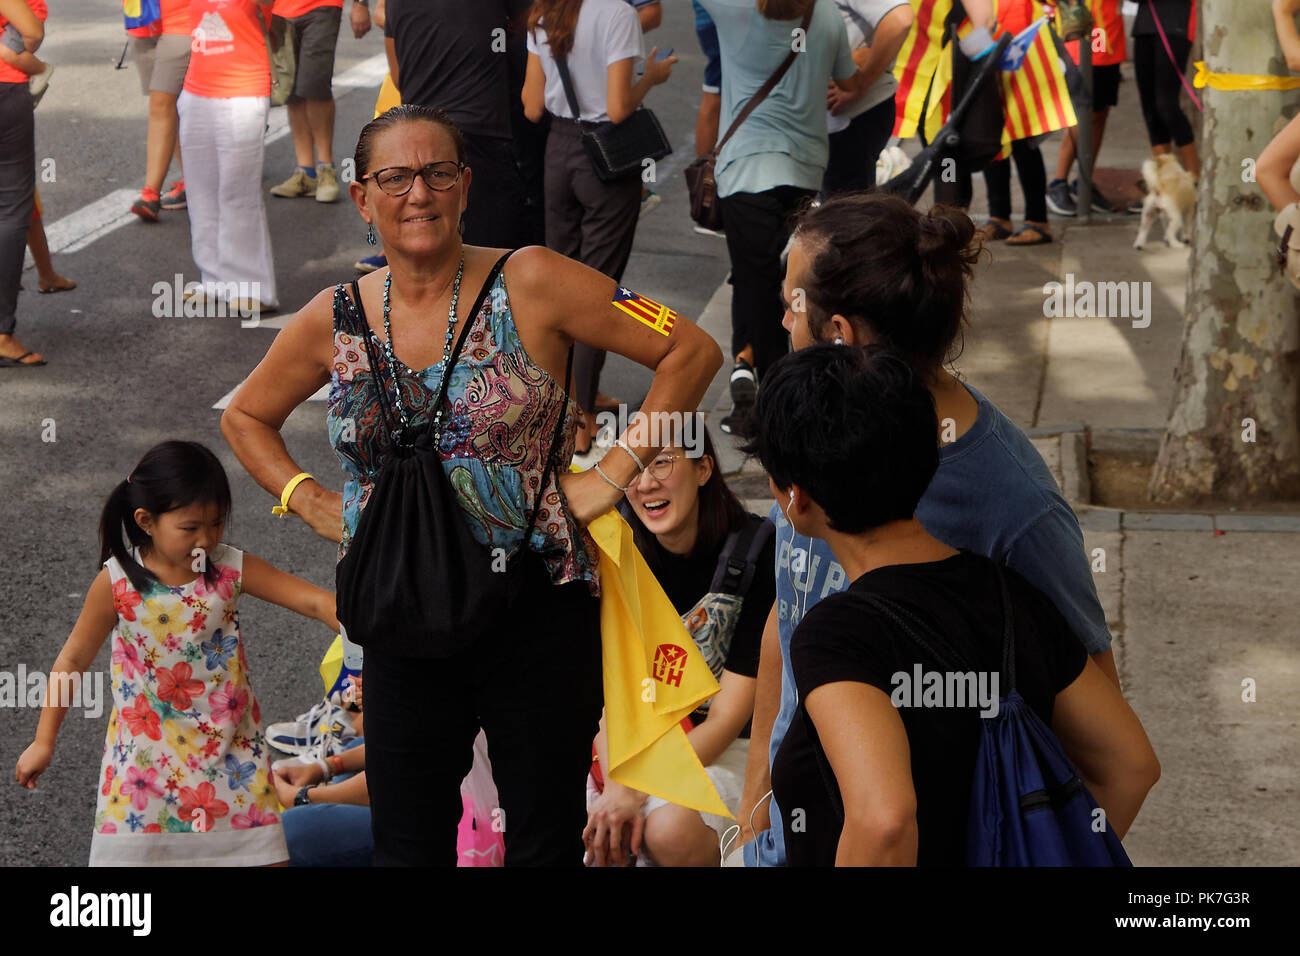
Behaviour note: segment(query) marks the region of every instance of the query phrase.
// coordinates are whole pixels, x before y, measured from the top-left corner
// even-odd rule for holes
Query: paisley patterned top
[[[556,479],[573,453],[576,402],[564,399],[563,385],[529,358],[517,334],[503,275],[499,273],[477,316],[460,318],[473,324],[451,375],[439,453],[473,536],[489,548],[501,547],[512,556],[523,541],[524,526],[540,497],[528,547],[543,557],[554,585],[584,579],[594,595],[600,593],[595,542],[571,518]],[[359,314],[343,284],[334,293],[334,355],[327,415],[329,437],[347,475],[343,495],[343,526],[338,558],[345,556],[392,440],[376,391],[363,336],[368,335],[391,406],[395,371],[408,421],[413,428],[431,420],[442,374],[442,361],[420,372],[409,369],[398,359],[390,370],[381,342]],[[539,490],[558,415],[567,416],[546,487]]]

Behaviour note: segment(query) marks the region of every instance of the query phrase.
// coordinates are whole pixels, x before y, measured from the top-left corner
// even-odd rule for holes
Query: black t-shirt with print
[[[839,790],[802,701],[817,687],[840,680],[867,683],[892,696],[898,672],[914,677],[917,663],[926,672],[945,670],[876,609],[852,597],[874,592],[906,607],[939,634],[978,672],[1000,670],[1003,629],[1001,598],[993,561],[965,550],[943,561],[882,567],[860,576],[845,593],[829,596],[813,607],[792,636],[791,659],[800,705],[773,762],[772,784],[782,814],[788,865],[833,865],[840,835]],[[905,706],[899,709],[907,735],[917,804],[918,865],[964,866],[971,788],[981,732],[979,704],[968,708]],[[1014,571],[1003,568],[1013,609],[1016,640],[1016,688],[1029,706],[1050,726],[1055,695],[1075,681],[1086,664],[1086,652],[1053,604]],[[1010,690],[1002,674],[997,694],[1004,697]]]
[[[771,536],[758,554],[756,570],[742,604],[740,613],[724,663],[724,669],[739,675],[753,678],[757,676],[763,628],[775,599],[775,537]],[[665,550],[652,536],[652,552],[645,555],[648,564],[679,615],[686,615],[709,590],[725,540],[705,553],[681,557]],[[697,725],[704,718],[705,713],[697,711],[691,718]],[[747,739],[751,733],[748,722],[740,735]],[[743,560],[744,554],[732,556]]]

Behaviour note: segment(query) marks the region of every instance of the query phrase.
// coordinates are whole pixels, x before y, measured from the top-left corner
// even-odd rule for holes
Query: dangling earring
[[[369,223],[366,240],[369,245],[373,246],[377,244],[377,242],[374,231],[373,223]]]
[[[837,337],[833,340],[835,345],[843,345],[844,341],[842,337]]]

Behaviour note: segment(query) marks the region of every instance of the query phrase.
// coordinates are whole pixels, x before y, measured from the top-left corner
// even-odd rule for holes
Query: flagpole
[[[1086,225],[1090,222],[1093,171],[1092,142],[1093,88],[1093,68],[1090,32],[1086,32],[1078,40],[1080,59],[1079,67],[1086,98],[1086,108],[1078,118],[1079,126],[1077,146],[1077,160],[1080,171],[1080,180],[1076,206],[1076,214],[1079,222]]]

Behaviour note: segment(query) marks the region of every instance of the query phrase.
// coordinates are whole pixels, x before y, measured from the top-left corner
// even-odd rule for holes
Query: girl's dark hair
[[[922,214],[901,198],[877,192],[855,192],[832,197],[817,208],[804,209],[795,220],[794,231],[810,260],[803,279],[810,329],[817,339],[832,315],[838,313],[866,327],[877,343],[900,355],[928,377],[959,355],[962,326],[967,320],[968,283],[981,250],[971,219],[957,208],[939,205]]]
[[[392,108],[373,119],[364,126],[359,136],[354,155],[355,174],[358,179],[370,172],[369,165],[373,141],[377,135],[404,122],[429,122],[441,126],[453,140],[457,161],[463,163],[465,159],[465,145],[462,133],[444,110],[427,106],[412,104],[404,104]]]
[[[711,458],[713,466],[710,477],[699,490],[698,532],[690,557],[712,553],[718,550],[730,532],[741,527],[747,519],[747,511],[723,478],[716,450],[708,432],[701,424],[704,440],[703,454]],[[656,538],[644,525],[635,511],[625,499],[622,512],[633,529],[634,542],[653,570],[656,563],[655,558],[662,550]]]
[[[529,10],[527,21],[527,29],[534,34],[540,23],[546,34],[546,40],[553,58],[565,57],[571,52],[578,18],[583,0],[535,0]]]
[[[215,503],[224,522],[231,512],[231,493],[224,468],[211,450],[197,442],[170,440],[154,446],[142,457],[129,476],[114,488],[104,505],[99,526],[101,564],[111,556],[117,558],[137,592],[146,592],[156,577],[132,557],[123,537],[133,546],[146,550],[152,541],[135,520],[134,511],[141,508],[156,516],[196,503]],[[215,585],[218,579],[214,563],[207,561],[203,573],[208,585]]]

